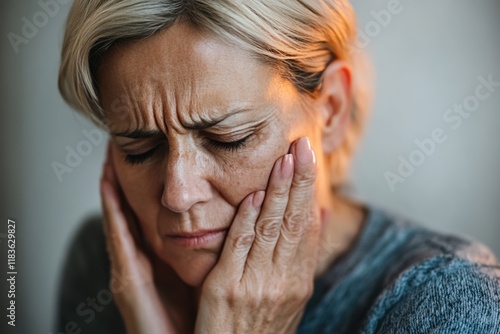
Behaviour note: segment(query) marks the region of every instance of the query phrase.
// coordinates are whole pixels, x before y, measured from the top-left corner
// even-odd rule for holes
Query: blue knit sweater
[[[363,231],[353,249],[329,270],[325,276],[316,280],[314,293],[308,304],[298,332],[302,334],[311,333],[361,333],[365,334],[378,333],[384,334],[401,333],[476,333],[481,334],[500,333],[500,267],[490,250],[478,242],[454,236],[435,233],[377,209],[371,208]]]
[[[364,227],[357,240],[350,250],[330,267],[326,274],[315,280],[313,295],[309,301],[298,329],[297,334],[323,333],[334,334],[373,333],[389,334],[396,333],[457,333],[500,334],[500,266],[489,249],[477,242],[465,238],[436,233],[413,224],[376,208],[369,208]],[[73,242],[63,271],[56,328],[57,332],[64,332],[69,328],[80,329],[82,333],[124,333],[123,322],[115,305],[110,299],[109,284],[110,272],[101,225],[97,220],[84,225]]]

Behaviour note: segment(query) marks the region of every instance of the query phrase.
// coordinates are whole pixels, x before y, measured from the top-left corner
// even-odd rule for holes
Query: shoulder
[[[96,216],[86,219],[76,232],[70,244],[65,258],[65,262],[63,266],[63,287],[69,278],[84,280],[86,284],[79,286],[79,290],[90,285],[101,285],[108,279],[108,275],[110,264],[107,254],[104,234],[103,230],[101,217]]]
[[[479,241],[466,236],[440,232],[432,230],[394,213],[372,207],[369,219],[370,226],[365,227],[372,232],[372,247],[364,249],[370,254],[364,254],[361,261],[381,257],[376,250],[384,250],[382,261],[386,264],[385,284],[389,284],[404,272],[413,267],[423,263],[433,258],[446,258],[461,259],[468,263],[482,265],[498,265],[497,259],[491,250]]]
[[[105,239],[103,227],[103,222],[101,216],[93,216],[84,220],[77,230],[74,235],[69,249],[71,253],[76,253],[72,255],[76,255],[89,252],[92,254],[100,253],[106,251],[105,244]]]
[[[392,229],[406,230],[407,239],[397,248],[398,259],[388,269],[384,279],[384,288],[374,302],[365,320],[364,333],[399,333],[403,327],[412,333],[428,333],[438,330],[447,333],[480,333],[484,334],[500,332],[500,268],[492,252],[481,243],[468,238],[434,232],[411,224],[403,223],[396,219],[391,219]]]
[[[500,269],[492,252],[482,244],[468,238],[431,231],[401,216],[378,208],[368,207],[365,224],[352,248],[323,275],[315,281],[315,290],[306,310],[300,332],[373,333],[427,333],[433,331],[418,328],[446,329],[445,333],[454,327],[449,324],[475,326],[477,321],[485,326],[499,322]],[[463,320],[463,314],[471,314],[470,318]],[[485,330],[484,334],[493,332]]]
[[[427,260],[405,271],[395,280],[391,286],[382,293],[369,313],[364,333],[396,333],[402,328],[408,328],[411,333],[428,333],[439,329],[446,330],[451,333],[500,333],[500,266],[473,263],[468,260],[451,256],[439,256]]]
[[[77,329],[83,332],[99,333],[124,332],[121,317],[112,297],[110,263],[106,248],[105,239],[101,217],[93,217],[84,221],[71,241],[61,273],[57,305],[56,332],[65,332],[70,328]]]

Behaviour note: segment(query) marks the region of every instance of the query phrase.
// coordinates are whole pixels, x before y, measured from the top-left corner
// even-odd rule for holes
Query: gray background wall
[[[500,2],[491,0],[475,1],[458,0],[420,1],[401,0],[400,11],[381,25],[374,14],[388,8],[389,0],[354,1],[361,31],[366,33],[370,41],[366,48],[371,55],[376,72],[376,97],[372,116],[363,142],[355,159],[352,176],[355,197],[403,215],[438,230],[469,235],[485,243],[500,256],[500,183],[496,174],[500,171],[499,145],[500,141],[500,89],[494,93],[455,130],[442,118],[447,109],[473,95],[480,76],[492,75],[495,81],[500,81]],[[67,145],[74,149],[85,139],[82,130],[92,130],[93,126],[75,115],[63,102],[57,91],[56,82],[63,27],[69,4],[61,4],[57,13],[15,52],[7,36],[9,32],[21,34],[23,16],[31,20],[42,9],[36,1],[4,0],[1,5],[0,31],[2,35],[1,46],[0,136],[2,152],[0,250],[2,267],[1,282],[5,282],[6,245],[5,238],[7,217],[17,222],[17,333],[52,333],[55,294],[60,266],[71,236],[84,217],[99,210],[98,182],[105,145],[99,143],[60,183],[51,165],[54,161],[65,163]],[[392,191],[383,175],[388,171],[397,173],[400,155],[407,159],[418,148],[414,141],[429,138],[435,128],[441,128],[447,137],[403,183],[398,183]],[[2,308],[6,307],[6,289],[2,286]],[[5,328],[6,318],[3,314],[0,328]]]

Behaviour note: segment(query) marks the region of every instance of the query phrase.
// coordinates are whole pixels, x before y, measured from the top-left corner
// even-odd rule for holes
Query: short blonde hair
[[[104,111],[99,103],[95,74],[105,53],[111,46],[124,40],[145,38],[182,20],[190,24],[197,29],[211,32],[254,54],[261,61],[274,67],[301,92],[313,95],[321,89],[322,74],[330,62],[339,59],[346,60],[355,65],[361,53],[355,48],[356,24],[353,10],[348,0],[247,0],[243,1],[227,0],[75,0],[69,14],[63,44],[59,80],[59,89],[66,102],[101,127],[106,127]],[[367,97],[370,90],[366,89],[356,72],[356,66],[352,66],[355,71],[351,130],[346,137],[345,149],[352,150],[361,132],[369,105]]]

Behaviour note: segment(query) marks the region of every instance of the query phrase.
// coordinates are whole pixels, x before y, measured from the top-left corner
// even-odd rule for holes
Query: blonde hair
[[[350,156],[361,133],[369,104],[369,89],[364,80],[360,80],[357,65],[362,54],[355,46],[356,34],[356,24],[353,10],[348,0],[247,0],[243,1],[227,0],[75,0],[69,14],[63,44],[58,84],[60,92],[67,103],[102,127],[106,127],[104,112],[99,103],[95,74],[106,51],[113,45],[121,41],[148,37],[182,20],[190,24],[197,29],[211,32],[254,54],[260,60],[274,67],[301,92],[313,95],[321,89],[322,74],[330,62],[338,59],[347,60],[352,64],[354,72],[354,106],[349,130],[342,148]],[[346,164],[347,158],[342,161],[333,161],[332,164]]]

